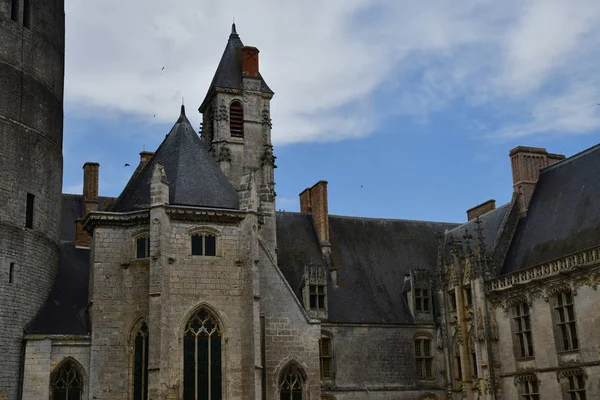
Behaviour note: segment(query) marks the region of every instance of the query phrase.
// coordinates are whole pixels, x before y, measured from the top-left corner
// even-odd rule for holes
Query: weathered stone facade
[[[567,159],[538,148],[519,147],[510,152],[514,182],[512,201],[497,208],[493,200],[468,210],[467,224],[330,216],[325,180],[300,193],[300,213],[275,212],[275,159],[271,142],[270,102],[274,94],[259,73],[258,48],[244,46],[234,28],[201,110],[203,121],[201,139],[190,125],[183,106],[178,120],[156,152],[142,152],[140,163],[118,199],[102,198],[98,192],[99,164],[85,163],[83,196],[60,195],[62,126],[63,5],[59,0],[32,3],[17,1],[18,13],[0,4],[1,33],[16,39],[0,43],[0,83],[10,89],[0,93],[0,204],[0,273],[0,399],[55,399],[69,387],[69,398],[113,400],[137,399],[191,399],[201,392],[211,399],[316,399],[439,400],[443,399],[598,398],[600,369],[596,308],[600,278],[600,215],[594,202],[600,194],[600,146]],[[32,228],[27,215],[27,193],[35,195]],[[13,46],[33,46],[37,50],[23,51]]]
[[[0,338],[0,398],[14,400],[19,397],[23,360],[23,329],[37,313],[50,292],[58,265],[59,213],[62,179],[62,112],[64,61],[64,13],[63,0],[37,1],[34,7],[25,8],[22,1],[3,1],[0,6],[0,134]]]

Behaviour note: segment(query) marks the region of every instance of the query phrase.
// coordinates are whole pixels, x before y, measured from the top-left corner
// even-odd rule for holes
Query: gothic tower
[[[19,397],[19,383],[22,372],[23,329],[36,314],[47,297],[52,287],[59,260],[59,220],[61,199],[64,53],[64,0],[7,0],[0,3],[0,106],[0,339],[0,398],[14,400]]]
[[[199,110],[203,117],[202,137],[206,147],[219,163],[222,170],[240,194],[244,203],[244,192],[249,186],[252,179],[256,185],[259,201],[257,205],[261,223],[260,237],[274,254],[275,244],[275,215],[274,169],[275,167],[271,135],[270,102],[274,94],[259,72],[259,51],[256,47],[244,46],[233,23],[228,42],[206,96]]]

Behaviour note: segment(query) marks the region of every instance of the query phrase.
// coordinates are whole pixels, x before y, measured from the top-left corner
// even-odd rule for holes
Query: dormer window
[[[143,235],[145,236],[139,236],[136,240],[136,258],[146,258],[150,256],[150,240],[148,235]]]
[[[319,285],[311,284],[310,286],[309,301],[311,310],[325,310],[325,285]]]
[[[191,254],[199,256],[216,256],[216,247],[217,249],[216,240],[216,236],[209,234],[202,234],[198,233],[191,236]]]
[[[431,309],[430,304],[430,292],[428,289],[420,288],[415,288],[415,308],[417,312],[429,313]]]
[[[244,138],[244,125],[243,127],[244,116],[243,105],[238,101],[234,101],[230,106],[230,133],[231,137]]]

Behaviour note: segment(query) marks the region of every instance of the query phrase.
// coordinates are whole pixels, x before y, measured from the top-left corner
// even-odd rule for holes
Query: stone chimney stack
[[[94,162],[86,162],[83,167],[84,173],[83,189],[84,211],[84,219],[90,211],[98,211],[98,197],[99,175],[99,164]]]
[[[258,77],[259,71],[259,50],[255,47],[245,46],[241,48],[242,70],[243,76],[252,77]]]
[[[327,181],[321,180],[311,187],[306,189],[300,193],[300,207],[302,213],[310,213],[312,214],[321,247],[323,253],[330,253],[331,247],[329,236],[328,209]]]
[[[518,146],[510,151],[509,155],[511,159],[514,191],[519,195],[518,202],[520,213],[525,215],[539,177],[540,170],[565,159],[565,155],[547,153],[546,149],[540,148]]]
[[[91,243],[91,236],[83,227],[82,222],[90,212],[98,210],[99,164],[94,162],[86,162],[83,167],[84,172],[83,183],[83,215],[76,222],[76,241],[75,243],[77,247],[90,247]]]
[[[495,199],[491,199],[472,208],[467,211],[468,222],[476,219],[482,215],[488,212],[493,211],[496,207]]]

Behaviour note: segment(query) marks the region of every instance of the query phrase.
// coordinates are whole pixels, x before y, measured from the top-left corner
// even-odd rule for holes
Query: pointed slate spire
[[[243,81],[241,59],[240,53],[241,49],[244,45],[239,36],[237,30],[235,23],[232,23],[231,32],[226,46],[206,96],[200,108],[201,113],[203,111],[214,94],[216,87],[231,89],[243,89]],[[275,94],[268,86],[259,72],[257,77],[261,80],[261,86],[260,91],[264,93]]]
[[[133,176],[121,194],[112,205],[111,210],[119,212],[130,211],[149,207],[151,203],[150,192],[150,183],[155,164],[160,163],[164,168],[166,179],[169,183],[169,204],[176,205],[197,206],[214,208],[239,209],[239,197],[236,191],[221,170],[219,166],[205,148],[203,143],[194,130],[185,114],[185,106],[182,104],[179,118],[164,140],[151,158],[138,173]]]
[[[187,122],[187,118],[185,112],[185,107],[182,103],[181,108],[181,110],[180,115],[176,123],[180,123],[184,121],[185,119]]]

